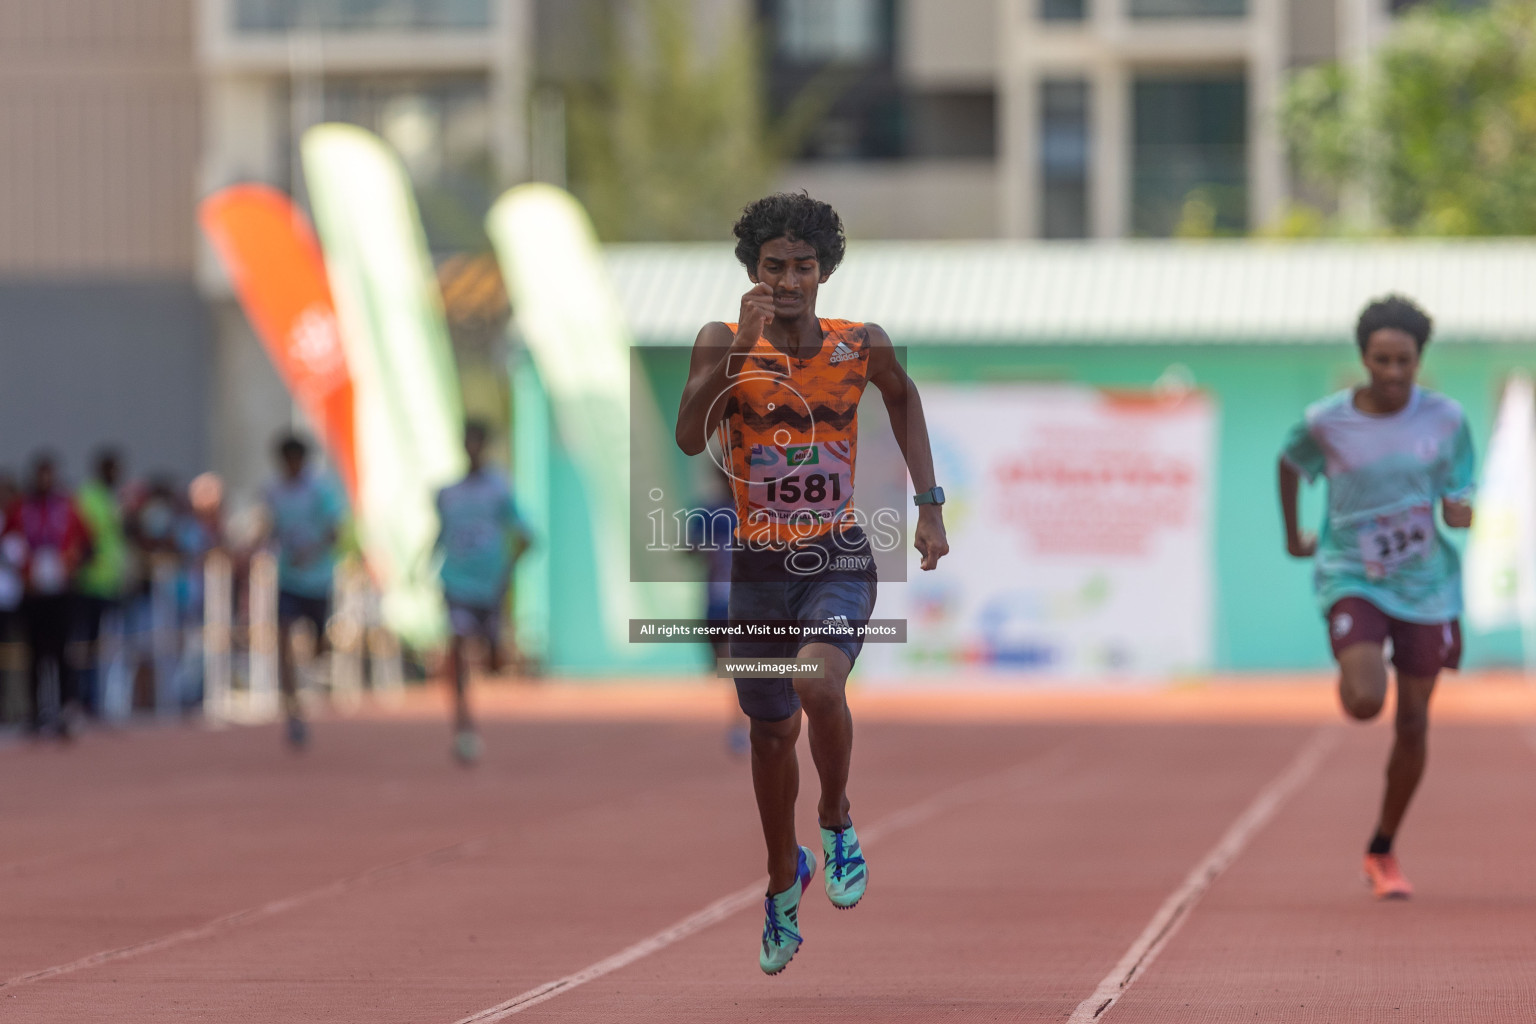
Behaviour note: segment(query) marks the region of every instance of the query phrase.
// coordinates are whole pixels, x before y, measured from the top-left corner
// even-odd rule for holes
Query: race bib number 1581
[[[821,444],[800,445],[789,445],[778,451],[768,450],[779,457],[763,457],[768,452],[761,452],[751,461],[749,486],[752,506],[767,510],[774,520],[783,522],[793,520],[828,521],[847,501],[851,494],[851,465]]]

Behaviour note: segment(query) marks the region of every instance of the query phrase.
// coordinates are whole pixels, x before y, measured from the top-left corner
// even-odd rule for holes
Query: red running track
[[[1536,876],[1526,868],[1536,844],[1536,762],[1525,716],[1455,716],[1434,726],[1430,771],[1399,846],[1420,895],[1407,904],[1376,904],[1358,878],[1359,855],[1373,819],[1390,731],[1296,720],[1114,720],[1107,714],[932,723],[883,712],[859,717],[852,798],[871,864],[870,896],[853,912],[835,912],[814,886],[801,917],[807,943],[784,975],[765,979],[756,968],[762,859],[746,764],[725,754],[721,726],[694,708],[675,717],[501,716],[486,723],[487,760],[470,771],[449,762],[445,723],[416,716],[319,722],[310,752],[290,755],[273,727],[209,730],[175,727],[89,735],[72,749],[19,744],[0,751],[0,1021],[301,1021],[454,1024],[525,996],[519,1021],[1066,1021],[1095,994],[1236,823],[1241,834],[1224,873],[1206,879],[1100,1020],[1130,1022],[1529,1020],[1536,1016]],[[737,911],[671,935],[660,933],[732,893]],[[814,846],[814,775],[803,771],[803,836]],[[1254,819],[1255,803],[1285,778],[1295,784]],[[619,966],[582,971],[650,939]]]

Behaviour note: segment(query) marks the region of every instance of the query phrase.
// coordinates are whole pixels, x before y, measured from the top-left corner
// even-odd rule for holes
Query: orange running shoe
[[[1372,886],[1375,896],[1379,899],[1408,899],[1412,894],[1413,888],[1402,872],[1394,854],[1368,854],[1364,857],[1364,869],[1367,881]]]

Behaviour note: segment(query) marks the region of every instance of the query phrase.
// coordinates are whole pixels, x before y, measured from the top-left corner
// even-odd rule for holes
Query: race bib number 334
[[[1422,558],[1433,552],[1437,539],[1431,506],[1417,506],[1386,516],[1381,516],[1361,525],[1359,535],[1359,547],[1369,578],[1382,578],[1390,575],[1405,564]]]

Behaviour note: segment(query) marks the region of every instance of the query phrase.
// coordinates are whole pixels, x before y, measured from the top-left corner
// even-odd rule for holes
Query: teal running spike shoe
[[[867,867],[854,827],[850,824],[841,830],[820,829],[825,857],[824,882],[829,899],[838,909],[851,909],[861,900],[865,893],[867,882]]]
[[[764,973],[771,976],[780,973],[788,964],[804,941],[798,931],[798,911],[802,895],[808,887],[816,869],[814,854],[808,847],[800,846],[796,880],[787,891],[766,896],[764,905],[765,917],[760,957],[760,967]]]

